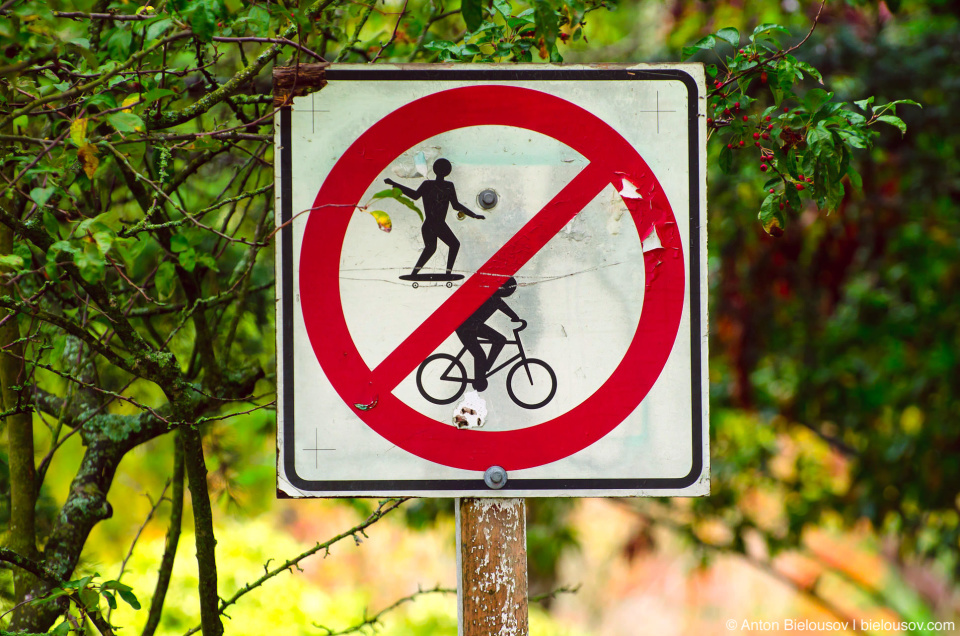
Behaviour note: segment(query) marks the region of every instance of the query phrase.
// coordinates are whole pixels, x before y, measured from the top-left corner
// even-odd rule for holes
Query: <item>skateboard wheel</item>
[[[419,287],[419,283],[417,282],[413,282],[412,285],[413,288],[415,289]]]
[[[453,287],[453,283],[451,282],[447,282],[446,285],[447,288],[451,288]]]

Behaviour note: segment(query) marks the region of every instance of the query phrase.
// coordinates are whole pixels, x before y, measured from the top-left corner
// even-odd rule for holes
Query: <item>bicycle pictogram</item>
[[[506,378],[506,389],[513,402],[526,409],[538,409],[549,403],[556,393],[557,379],[554,370],[543,360],[527,357],[519,333],[527,327],[526,321],[521,320],[521,325],[513,330],[514,340],[505,340],[504,345],[516,345],[518,353],[482,375],[486,379],[513,364]],[[417,387],[424,398],[434,404],[443,405],[452,403],[463,395],[468,384],[476,382],[476,377],[469,377],[461,359],[468,350],[465,345],[456,356],[445,353],[438,353],[430,356],[419,366],[416,376]],[[493,345],[493,341],[485,338],[477,338],[480,345]]]

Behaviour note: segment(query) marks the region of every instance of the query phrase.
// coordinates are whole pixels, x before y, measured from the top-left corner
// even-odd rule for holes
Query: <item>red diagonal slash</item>
[[[374,383],[381,391],[391,391],[495,292],[505,280],[512,276],[538,252],[593,199],[611,182],[612,174],[609,169],[597,163],[590,163],[506,243],[407,338],[373,370]]]

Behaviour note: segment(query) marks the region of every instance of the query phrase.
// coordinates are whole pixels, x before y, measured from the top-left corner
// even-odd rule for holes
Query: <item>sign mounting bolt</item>
[[[495,190],[489,188],[480,192],[477,196],[478,205],[485,210],[491,209],[497,205],[499,197]]]
[[[504,487],[507,482],[507,473],[501,466],[492,466],[485,471],[484,476],[484,481],[487,486],[492,489],[498,490]]]

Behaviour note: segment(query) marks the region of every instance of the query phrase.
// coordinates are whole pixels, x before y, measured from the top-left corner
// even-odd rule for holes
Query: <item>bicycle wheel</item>
[[[464,393],[468,380],[464,366],[457,358],[448,354],[441,353],[430,356],[419,366],[416,377],[417,386],[419,391],[424,398],[434,404],[443,405],[452,403]]]
[[[556,375],[550,366],[542,360],[529,358],[524,361],[519,361],[509,372],[506,382],[506,388],[511,399],[519,406],[529,409],[536,409],[545,405],[554,397],[557,387]]]

